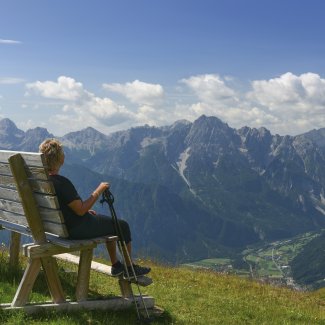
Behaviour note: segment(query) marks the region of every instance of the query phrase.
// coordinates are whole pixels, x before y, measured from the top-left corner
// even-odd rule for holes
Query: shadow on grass
[[[82,309],[80,311],[66,312],[46,311],[42,311],[36,314],[28,315],[21,311],[0,312],[0,320],[1,324],[45,324],[47,323],[61,325],[84,324],[113,325],[122,325],[147,324],[147,322],[138,320],[135,310],[131,309],[121,311],[86,310]],[[175,324],[175,320],[165,311],[162,315],[156,316],[151,316],[150,324],[154,325]]]
[[[52,310],[45,310],[32,315],[28,315],[22,311],[5,311],[0,309],[0,324],[45,324],[47,323],[60,325],[87,324],[112,324],[116,325],[141,324],[137,318],[137,313],[134,307],[124,310],[118,310],[114,311],[110,310],[105,311],[101,310],[92,310],[80,309],[79,311],[65,312],[59,312]],[[4,259],[0,257],[0,281],[9,285],[12,289],[6,292],[6,297],[2,297],[9,303],[12,299],[24,273],[24,267],[21,263],[18,267],[12,268],[8,267],[8,261],[4,261]],[[51,300],[44,273],[40,272],[35,282],[30,299],[33,302],[43,302]],[[67,299],[75,300],[75,286],[77,278],[76,272],[70,272],[66,273],[59,269],[60,280],[64,289]],[[149,311],[152,320],[149,324],[174,324],[176,320],[166,311],[161,312],[154,309]],[[114,295],[107,295],[103,296],[94,291],[89,291],[89,297],[101,299],[108,298]]]

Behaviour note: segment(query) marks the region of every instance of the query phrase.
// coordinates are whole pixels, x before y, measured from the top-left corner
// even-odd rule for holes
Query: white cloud
[[[10,85],[15,84],[23,83],[25,80],[21,78],[9,77],[2,77],[4,78],[0,78],[0,84],[6,84]]]
[[[229,102],[231,103],[238,100],[237,95],[234,89],[230,88],[226,83],[226,79],[222,79],[219,75],[213,74],[208,74],[204,75],[193,76],[187,79],[182,79],[181,82],[185,84],[192,89],[199,99],[205,102],[214,104],[217,102]]]
[[[277,119],[277,123],[270,125],[271,130],[276,130],[282,134],[290,133],[293,134],[305,132],[313,128],[317,128],[324,127],[325,123],[325,79],[322,79],[318,74],[312,73],[305,73],[298,76],[288,72],[276,78],[268,80],[258,80],[252,82],[252,91],[247,94],[247,99],[251,102],[255,102],[259,109],[266,111]]]
[[[200,102],[189,104],[189,112],[193,119],[202,114],[217,116],[234,127],[240,127],[246,125],[254,127],[264,126],[268,128],[273,132],[283,134],[293,134],[302,133],[314,128],[320,128],[325,126],[325,79],[314,73],[306,73],[299,76],[289,72],[278,77],[268,80],[256,80],[251,83],[252,89],[246,93],[235,88],[227,83],[230,79],[211,74],[195,76],[180,81],[187,85],[194,93],[198,98]]]
[[[56,125],[56,130],[70,130],[77,130],[88,126],[92,126],[104,131],[109,131],[110,128],[117,125],[122,125],[127,122],[136,120],[137,118],[135,114],[124,106],[116,103],[108,97],[101,98],[88,91],[83,87],[82,83],[78,82],[72,78],[64,76],[60,76],[56,82],[51,81],[37,82],[26,84],[28,96],[35,94],[47,99],[58,100],[62,100],[61,109],[62,112],[51,117],[51,123]]]
[[[0,39],[0,44],[7,44],[12,45],[19,44],[23,43],[21,41],[6,39]]]
[[[132,82],[128,82],[124,84],[118,83],[107,84],[103,84],[103,88],[120,94],[127,98],[133,103],[141,105],[153,105],[158,104],[162,100],[164,95],[164,91],[162,86],[158,84],[153,84],[147,83],[137,80]]]
[[[79,100],[83,98],[86,98],[91,94],[84,90],[82,83],[76,81],[72,78],[64,76],[60,76],[57,80],[57,82],[49,81],[43,82],[39,81],[32,83],[28,83],[26,86],[27,89],[45,98],[66,100],[69,101],[74,101]]]
[[[39,81],[25,85],[29,95],[35,94],[47,99],[49,105],[40,102],[39,107],[45,107],[49,109],[50,103],[54,113],[60,106],[60,112],[50,118],[51,125],[57,125],[54,133],[58,130],[63,133],[83,128],[87,126],[92,126],[103,132],[110,132],[135,126],[147,124],[154,125],[165,125],[170,124],[179,119],[187,119],[192,121],[203,114],[218,117],[231,126],[238,128],[243,126],[258,127],[265,126],[274,133],[285,134],[295,134],[302,133],[314,128],[320,128],[325,126],[325,79],[314,73],[307,73],[298,75],[288,72],[278,77],[267,80],[256,80],[251,82],[250,89],[246,90],[231,77],[222,77],[216,74],[199,75],[180,80],[173,94],[165,94],[163,87],[158,84],[150,84],[137,80],[123,84],[118,83],[104,84],[105,89],[122,95],[128,99],[128,104],[122,104],[107,97],[100,97],[90,92],[84,88],[83,84],[69,77],[61,76],[55,81]]]
[[[297,76],[291,73],[287,73],[275,79],[253,81],[252,83],[253,91],[248,94],[248,98],[257,100],[261,105],[265,105],[271,110],[282,110],[283,107],[291,106],[293,110],[297,111],[310,109],[313,104],[315,108],[323,107],[325,104],[325,79],[321,79],[319,75],[312,73],[307,73]]]

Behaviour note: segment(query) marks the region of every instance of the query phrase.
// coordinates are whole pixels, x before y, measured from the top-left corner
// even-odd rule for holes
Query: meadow
[[[301,292],[283,287],[278,287],[265,284],[233,275],[221,274],[214,271],[199,268],[195,269],[187,267],[174,267],[163,265],[150,261],[144,261],[152,266],[151,274],[154,283],[150,286],[143,289],[142,293],[151,295],[155,298],[159,313],[154,313],[152,324],[276,324],[325,324],[325,290],[320,290],[313,292]],[[77,312],[43,312],[36,314],[28,315],[21,311],[0,311],[0,324],[49,324],[54,325],[93,324],[135,324],[137,319],[135,310],[131,309],[126,311],[91,311],[81,310]],[[20,262],[20,267],[13,270],[8,268],[8,254],[4,247],[0,252],[0,303],[11,302],[23,271],[26,261],[22,258]],[[90,287],[90,297],[100,297],[115,296],[119,294],[117,280],[92,271]],[[76,266],[59,261],[61,282],[68,297],[74,299],[74,286],[76,279]],[[32,302],[50,300],[42,274],[37,280],[30,298]],[[145,262],[140,260],[140,264]]]

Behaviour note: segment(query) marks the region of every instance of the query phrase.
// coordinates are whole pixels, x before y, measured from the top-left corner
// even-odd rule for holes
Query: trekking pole
[[[107,189],[102,193],[102,198],[99,202],[103,204],[104,202],[108,203],[115,229],[115,231],[118,237],[118,247],[123,259],[125,271],[127,276],[127,279],[130,284],[132,298],[135,303],[138,320],[141,322],[142,320],[138,305],[134,295],[131,283],[131,279],[127,265],[129,262],[133,275],[135,284],[136,283],[140,299],[144,307],[146,315],[145,321],[151,321],[143,296],[141,292],[137,276],[134,269],[133,262],[129,253],[127,247],[122,230],[117,218],[113,204],[114,202],[114,197],[112,193]]]

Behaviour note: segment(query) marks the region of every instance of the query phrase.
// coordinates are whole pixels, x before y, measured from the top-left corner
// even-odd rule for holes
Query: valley
[[[291,270],[290,263],[296,255],[300,253],[306,244],[321,234],[314,232],[309,232],[291,238],[258,245],[251,246],[244,250],[238,257],[233,259],[229,258],[214,258],[206,259],[195,262],[182,264],[185,266],[195,268],[199,268],[210,269],[221,273],[232,274],[248,278],[256,279],[260,281],[278,285],[284,285],[299,290],[306,289],[293,281]]]

